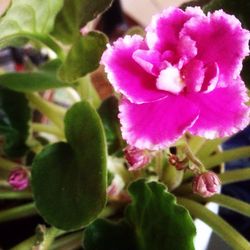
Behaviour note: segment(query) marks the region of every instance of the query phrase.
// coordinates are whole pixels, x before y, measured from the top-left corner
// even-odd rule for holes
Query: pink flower
[[[139,149],[133,146],[129,145],[124,149],[125,157],[125,158],[130,166],[129,169],[131,171],[135,171],[140,169],[144,167],[151,161],[151,157],[149,153],[145,150]]]
[[[193,181],[193,192],[198,194],[203,197],[210,197],[216,193],[220,192],[219,191],[220,184],[221,184],[219,179],[217,175],[213,172],[210,171],[203,173],[195,177]]]
[[[14,169],[13,169],[10,174],[8,178],[8,183],[16,190],[23,190],[27,188],[29,184],[29,171],[24,167],[18,167]]]
[[[147,33],[145,39],[137,35],[119,38],[112,46],[108,46],[102,57],[102,63],[105,67],[108,78],[115,90],[123,95],[119,108],[120,112],[119,116],[123,138],[130,144],[138,148],[156,150],[169,146],[179,138],[187,131],[195,135],[203,136],[210,139],[217,137],[228,136],[244,128],[249,123],[249,109],[245,104],[248,99],[245,86],[240,77],[240,72],[242,68],[242,61],[249,52],[248,44],[250,37],[250,33],[241,27],[241,23],[234,16],[226,14],[221,10],[205,15],[200,8],[188,8],[184,11],[177,8],[168,8],[160,14],[153,17],[151,24],[146,29]]]

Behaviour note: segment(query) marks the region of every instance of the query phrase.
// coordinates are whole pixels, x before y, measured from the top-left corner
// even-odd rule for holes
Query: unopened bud
[[[198,194],[203,197],[210,197],[216,193],[220,192],[219,191],[219,188],[221,183],[219,178],[218,177],[214,172],[209,171],[200,174],[195,177],[193,181],[193,192]]]
[[[18,167],[14,169],[13,169],[10,174],[8,178],[8,183],[16,190],[23,190],[28,187],[29,183],[29,171],[24,167]]]
[[[177,170],[184,170],[187,166],[188,160],[185,159],[181,161],[178,157],[179,156],[172,154],[167,155],[169,156],[168,160],[170,165],[174,166]]]
[[[139,149],[133,146],[128,145],[124,150],[125,156],[125,158],[130,166],[129,169],[131,171],[135,171],[140,169],[146,166],[151,160],[151,155],[145,150]]]

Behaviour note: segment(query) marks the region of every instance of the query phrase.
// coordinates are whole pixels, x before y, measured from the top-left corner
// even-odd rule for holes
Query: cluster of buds
[[[152,157],[150,153],[146,150],[139,149],[133,146],[129,145],[124,149],[125,158],[129,165],[129,171],[136,171],[143,168],[148,164],[149,164],[152,159]]]
[[[188,158],[183,159],[185,160],[180,160],[178,156],[173,154],[169,154],[169,163],[173,166],[178,170],[183,170],[188,168],[190,170],[195,174],[192,185],[193,191],[194,193],[198,194],[203,197],[210,197],[215,194],[219,192],[219,188],[221,183],[218,176],[213,172],[211,171],[204,171],[206,170],[200,168],[201,163],[197,160],[192,162],[197,162],[200,164],[196,164],[191,166],[188,165]]]
[[[29,178],[30,174],[27,168],[20,166],[21,167],[17,167],[11,171],[8,178],[8,183],[14,188],[12,189],[18,190],[22,190],[26,189],[29,185]]]

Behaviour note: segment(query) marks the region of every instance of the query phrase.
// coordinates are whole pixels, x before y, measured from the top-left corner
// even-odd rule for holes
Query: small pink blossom
[[[16,190],[23,190],[27,188],[29,184],[29,171],[24,167],[18,167],[14,169],[13,169],[10,174],[8,178],[8,183]]]
[[[151,157],[149,153],[145,150],[139,149],[133,146],[129,145],[124,149],[125,157],[125,158],[130,166],[129,169],[131,171],[135,171],[140,169],[144,167],[151,161]]]
[[[241,27],[241,23],[233,16],[227,14],[221,10],[205,15],[199,7],[193,8],[189,7],[184,11],[178,8],[168,8],[160,14],[154,16],[151,23],[146,29],[147,33],[145,39],[137,35],[120,38],[106,49],[102,57],[102,61],[109,80],[116,91],[122,94],[123,98],[119,106],[121,127],[123,137],[129,144],[141,149],[147,149],[156,150],[169,146],[179,138],[187,131],[194,135],[203,136],[210,139],[231,135],[247,126],[249,122],[249,109],[245,104],[248,100],[246,88],[240,76],[243,60],[249,53],[248,43],[250,38],[250,33]]]
[[[210,197],[216,193],[220,192],[219,191],[219,188],[221,183],[218,177],[214,172],[209,171],[204,173],[203,173],[196,176],[193,181],[193,192],[198,194],[203,197]]]

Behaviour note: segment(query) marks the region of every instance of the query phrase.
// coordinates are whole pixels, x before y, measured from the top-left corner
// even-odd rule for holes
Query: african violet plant
[[[2,152],[0,159],[1,181],[0,203],[10,206],[0,211],[0,223],[38,214],[43,218],[43,225],[38,225],[35,234],[12,248],[15,249],[76,249],[82,247],[87,250],[118,250],[167,249],[188,250],[195,249],[193,241],[196,231],[193,219],[198,218],[205,222],[234,249],[245,250],[250,249],[250,243],[223,219],[206,208],[207,202],[213,202],[250,217],[250,204],[219,193],[220,185],[250,179],[250,168],[222,172],[222,163],[250,156],[250,147],[242,147],[222,152],[219,146],[230,136],[245,128],[249,122],[248,91],[241,77],[243,59],[249,54],[250,27],[246,9],[250,7],[248,1],[232,1],[214,0],[203,7],[169,8],[154,16],[150,24],[145,30],[145,36],[129,35],[109,43],[106,35],[98,31],[93,31],[88,23],[110,7],[113,0],[90,1],[62,0],[47,1],[31,0],[1,1],[4,10],[0,22],[0,48],[8,46],[31,46],[38,49],[45,48],[51,52],[48,61],[38,67],[29,61],[20,72],[4,72],[0,75]],[[99,67],[99,63],[103,65],[109,79],[117,94],[102,101],[91,82],[91,73]],[[65,96],[62,103],[57,103],[55,98],[46,98],[62,90]],[[249,81],[247,60],[243,68],[243,79]],[[17,200],[13,204],[8,200]],[[240,18],[242,23],[233,14]]]

